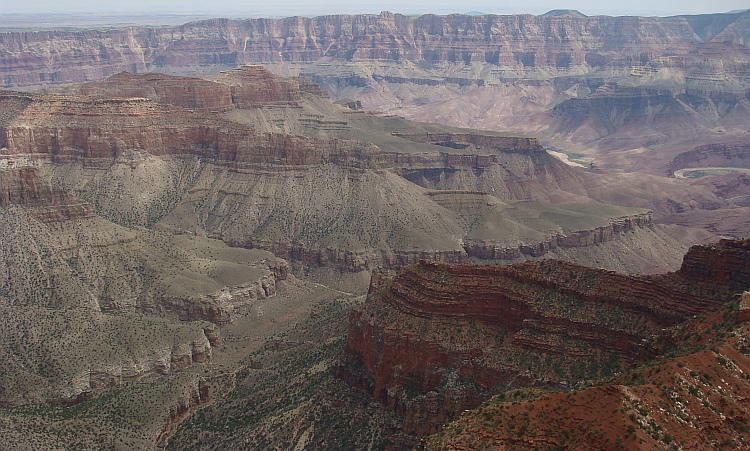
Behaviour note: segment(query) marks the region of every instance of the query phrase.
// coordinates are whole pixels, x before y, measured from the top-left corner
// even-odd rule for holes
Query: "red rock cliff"
[[[750,242],[725,240],[715,246],[695,246],[686,256],[682,270],[665,276],[632,277],[557,261],[543,261],[503,267],[443,264],[425,261],[402,269],[393,279],[379,275],[373,279],[367,302],[351,313],[348,345],[349,364],[341,374],[405,416],[405,431],[420,434],[436,432],[442,422],[455,416],[465,408],[472,408],[492,394],[527,384],[556,385],[609,374],[630,363],[641,361],[654,353],[653,342],[663,328],[707,312],[728,301],[739,284],[750,285]]]
[[[112,76],[100,82],[90,82],[77,87],[66,88],[65,90],[85,95],[107,98],[111,97],[128,98],[136,97],[147,98],[161,104],[168,104],[194,110],[225,111],[232,108],[246,109],[266,105],[285,105],[296,106],[304,91],[327,95],[316,85],[303,77],[283,78],[276,76],[261,66],[245,66],[234,70],[221,72],[204,78],[175,76],[157,73],[149,73],[141,75],[122,72]]]
[[[23,155],[57,163],[83,158],[90,165],[110,166],[120,154],[132,149],[145,151],[154,155],[197,155],[222,163],[292,165],[307,165],[328,162],[349,167],[379,167],[390,164],[373,144],[343,140],[327,140],[289,135],[256,132],[252,128],[219,117],[155,102],[144,98],[99,98],[84,96],[38,96],[4,125],[0,124],[0,142],[5,143],[8,155]]]

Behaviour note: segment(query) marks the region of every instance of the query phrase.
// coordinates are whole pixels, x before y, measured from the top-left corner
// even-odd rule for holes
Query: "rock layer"
[[[123,226],[142,226],[214,237],[234,246],[268,250],[300,267],[331,267],[348,272],[369,271],[377,267],[395,268],[425,259],[464,264],[471,258],[496,261],[539,257],[551,249],[589,246],[649,227],[650,213],[631,209],[579,208],[575,212],[544,211],[544,205],[491,208],[500,200],[483,193],[468,194],[444,189],[460,183],[497,196],[519,199],[585,200],[574,187],[577,175],[545,152],[534,137],[438,128],[401,121],[360,118],[351,122],[307,80],[279,78],[255,65],[200,79],[156,74],[139,75],[119,74],[105,81],[57,90],[54,95],[27,96],[0,129],[10,159],[26,158],[50,166],[54,185],[90,203],[98,213]],[[227,118],[246,119],[253,125],[288,114],[300,123],[314,111],[328,112],[355,136],[371,137],[389,147],[386,152],[367,142],[336,138],[328,139],[264,132]],[[191,313],[180,296],[169,301],[186,318],[203,317],[226,322],[226,313],[212,300]],[[509,222],[519,239],[514,241],[493,222]],[[540,221],[513,218],[516,210],[523,210],[522,216],[560,218]],[[440,191],[426,193],[403,178]],[[306,129],[286,124],[278,129]],[[573,226],[559,221],[575,217]],[[2,97],[16,103],[19,95]],[[457,207],[467,202],[478,208]],[[208,98],[219,99],[208,107]]]
[[[501,267],[445,264],[425,261],[401,270],[395,278],[380,275],[373,277],[367,303],[351,312],[347,352],[352,362],[341,371],[344,376],[405,416],[405,430],[418,434],[435,433],[441,423],[493,394],[528,384],[562,386],[570,382],[612,374],[622,366],[642,361],[654,355],[653,342],[663,329],[712,310],[728,301],[737,290],[750,285],[750,242],[723,240],[718,245],[693,247],[686,255],[681,270],[664,276],[626,276],[556,261],[545,261]]]
[[[306,165],[331,162],[335,164],[378,165],[379,161],[373,161],[374,145],[338,140],[325,140],[277,134],[257,133],[251,128],[222,118],[161,104],[142,98],[108,98],[52,96],[37,98],[0,130],[0,141],[10,156],[27,156],[44,161],[63,163],[79,160],[108,167],[127,151],[139,150],[156,156],[177,155],[197,155],[226,164],[251,164]]]
[[[581,65],[598,66],[611,61],[615,55],[636,53],[646,47],[655,52],[703,41],[684,17],[580,17],[545,15],[477,16],[452,15],[448,16],[427,15],[412,17],[384,12],[379,15],[337,15],[312,18],[256,19],[237,21],[218,19],[195,22],[178,27],[147,28],[137,27],[119,30],[97,31],[49,31],[5,32],[0,35],[0,45],[5,54],[4,86],[11,87],[80,82],[108,76],[124,70],[139,72],[158,70],[183,73],[197,70],[210,72],[253,62],[281,62],[316,61],[324,57],[347,60],[397,60],[441,62],[489,62],[499,65],[562,68]],[[712,40],[733,39],[734,35],[718,33]]]
[[[671,158],[689,146],[744,139],[748,117],[748,12],[697,16],[657,17],[620,17],[564,15],[406,16],[384,12],[379,15],[304,17],[235,21],[220,19],[193,22],[179,27],[133,28],[115,30],[6,32],[0,35],[0,48],[5,68],[2,87],[25,88],[94,81],[125,71],[140,73],[157,71],[187,75],[204,75],[249,64],[263,63],[284,75],[306,75],[321,84],[335,99],[358,98],[366,108],[427,121],[495,130],[510,130],[539,136],[546,145],[585,155],[585,162],[604,168],[664,174]],[[287,98],[286,105],[297,107],[290,82],[275,82],[252,87],[220,86],[194,81],[193,86],[213,94],[175,103],[192,108],[227,108],[231,98],[246,98],[245,107],[270,94]],[[141,78],[148,87],[131,87],[120,90],[170,102],[191,93],[168,78],[146,76]]]

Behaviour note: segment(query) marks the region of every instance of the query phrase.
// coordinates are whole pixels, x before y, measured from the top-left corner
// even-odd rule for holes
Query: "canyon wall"
[[[565,387],[571,382],[611,375],[631,364],[651,358],[659,351],[655,344],[662,329],[711,311],[730,301],[735,293],[750,284],[750,253],[747,241],[723,240],[715,245],[693,247],[685,256],[683,267],[678,272],[660,276],[628,276],[552,260],[500,267],[446,264],[424,261],[418,265],[405,267],[394,276],[379,274],[373,278],[366,303],[351,313],[348,341],[348,362],[340,371],[343,376],[405,416],[405,430],[422,435],[438,431],[440,424],[492,395],[525,385]]]
[[[335,164],[379,165],[372,155],[374,148],[371,144],[337,140],[323,140],[279,134],[257,133],[252,128],[217,117],[154,102],[142,98],[106,99],[87,97],[54,96],[37,98],[10,122],[0,129],[1,141],[8,155],[26,156],[49,162],[64,163],[81,159],[91,165],[100,164],[106,167],[127,151],[137,150],[158,156],[168,155],[201,156],[221,163],[240,164],[309,165],[329,161]]]
[[[540,204],[492,208],[499,200],[480,191],[507,198],[535,199],[554,189],[556,200],[589,200],[582,195],[566,194],[562,189],[575,174],[549,155],[535,138],[508,134],[456,131],[414,132],[428,127],[406,121],[394,122],[365,117],[349,119],[313,88],[313,83],[277,77],[261,67],[249,66],[204,78],[120,74],[104,81],[59,89],[53,94],[26,95],[7,93],[0,97],[9,104],[8,117],[0,127],[8,166],[24,160],[47,167],[53,186],[87,202],[100,215],[124,227],[140,226],[217,238],[232,246],[267,250],[302,267],[332,267],[345,272],[369,271],[377,267],[395,268],[424,259],[464,264],[470,258],[497,261],[538,257],[555,248],[577,248],[608,242],[651,226],[650,213],[642,210],[592,207],[553,207]],[[390,150],[386,151],[364,141],[259,132],[250,125],[226,119],[260,111],[306,111],[314,108],[343,116],[342,126],[353,130],[352,135],[382,140]],[[221,323],[227,321],[227,312],[210,299],[198,304],[178,296],[168,302],[186,318],[202,318]],[[492,221],[511,221],[517,241],[493,225]],[[537,221],[515,218],[515,211],[558,219]],[[470,185],[473,176],[476,194],[447,189],[453,184]],[[123,301],[114,295],[104,305],[119,306]],[[412,180],[425,187],[442,189],[429,193],[406,180]],[[207,97],[220,99],[213,107],[205,107]],[[396,132],[388,133],[390,123],[396,124]]]
[[[484,62],[503,66],[564,68],[583,65],[596,67],[608,63],[620,55],[646,51],[657,54],[676,49],[686,52],[689,45],[703,42],[685,18],[629,17],[580,17],[547,15],[479,16],[449,15],[406,16],[384,12],[379,15],[336,15],[311,18],[293,17],[282,19],[251,19],[240,21],[217,19],[194,22],[177,27],[146,28],[142,27],[101,31],[21,31],[0,33],[0,47],[3,51],[3,87],[10,88],[95,81],[125,70],[130,72],[209,73],[250,63],[310,62],[322,59],[451,62]],[[732,39],[730,35],[718,34],[713,41]]]
[[[533,134],[546,145],[584,156],[584,162],[602,168],[663,174],[672,158],[690,146],[745,139],[748,91],[747,12],[699,16],[653,17],[619,17],[571,15],[405,16],[384,12],[379,15],[336,15],[308,18],[228,20],[218,19],[194,22],[177,27],[139,27],[101,31],[21,31],[0,33],[0,52],[4,69],[0,87],[22,89],[97,81],[124,71],[135,73],[160,72],[184,75],[204,75],[260,62],[283,76],[303,75],[320,84],[335,99],[357,99],[369,110],[450,125]],[[132,86],[120,88],[123,95],[137,95],[199,109],[226,108],[231,99],[243,98],[250,102],[271,93],[287,98],[287,105],[295,105],[289,82],[252,87],[210,85],[214,78],[192,84],[207,93],[186,104],[174,99],[188,92],[168,78],[152,79],[148,88]],[[84,87],[82,93],[96,94],[96,88]],[[646,148],[650,157],[643,158],[643,151],[622,153]]]

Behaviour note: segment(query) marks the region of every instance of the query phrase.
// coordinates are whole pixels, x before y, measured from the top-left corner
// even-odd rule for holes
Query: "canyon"
[[[60,442],[84,449],[467,449],[490,442],[520,449],[542,446],[660,448],[701,442],[739,446],[745,442],[746,297],[735,297],[750,286],[749,157],[748,12],[676,17],[587,17],[573,10],[534,16],[405,16],[398,14],[197,21],[182,25],[88,30],[0,31],[0,172],[0,427],[11,448],[58,449]],[[592,398],[611,411],[608,426],[593,427],[597,412],[580,404]],[[588,423],[587,434],[568,433],[574,417]]]
[[[740,11],[722,14],[664,17],[587,17],[579,13],[497,16],[436,15],[406,16],[384,12],[379,15],[342,15],[238,20],[216,19],[193,22],[176,27],[135,27],[107,30],[12,31],[0,33],[0,48],[4,70],[1,88],[30,89],[101,80],[123,71],[134,73],[161,72],[177,75],[207,75],[249,64],[262,64],[281,76],[305,76],[320,84],[335,100],[356,99],[368,110],[449,125],[532,134],[544,143],[601,168],[664,175],[672,157],[701,145],[740,141],[747,143],[748,99],[748,12]],[[209,102],[226,102],[226,91]]]
[[[290,262],[292,272],[359,290],[365,289],[370,272],[377,267],[396,268],[425,259],[459,263],[475,260],[500,263],[561,254],[572,260],[630,272],[673,270],[689,244],[710,240],[710,233],[653,223],[651,211],[693,210],[707,204],[721,206],[727,202],[704,186],[656,180],[646,189],[633,188],[628,197],[621,194],[629,182],[570,168],[549,155],[536,139],[519,135],[473,131],[372,116],[334,104],[314,83],[297,78],[281,78],[258,66],[248,66],[201,79],[154,74],[144,75],[119,74],[104,81],[60,88],[49,94],[5,93],[0,99],[8,105],[0,133],[8,167],[21,160],[40,165],[54,187],[88,203],[98,214],[122,227],[147,227],[167,233],[185,233],[217,239],[235,247],[266,250]],[[658,258],[653,251],[620,252],[627,240],[654,243],[664,251]],[[621,200],[622,208],[596,203]],[[204,317],[222,323],[215,311]],[[586,256],[589,248],[598,248],[597,257]],[[609,187],[599,186],[606,177]]]

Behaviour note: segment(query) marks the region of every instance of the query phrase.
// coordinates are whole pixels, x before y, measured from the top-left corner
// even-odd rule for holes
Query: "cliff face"
[[[68,89],[83,95],[99,97],[147,98],[157,103],[168,104],[185,108],[199,110],[207,109],[214,110],[220,110],[231,106],[232,102],[231,89],[227,86],[196,78],[177,77],[158,73],[151,73],[137,76],[127,72],[122,72],[97,83],[88,83]]]
[[[584,64],[601,65],[618,53],[636,53],[646,45],[652,52],[702,41],[684,18],[601,17],[585,18],[522,15],[510,16],[427,16],[411,17],[385,12],[379,15],[327,16],[313,18],[253,19],[238,22],[222,19],[195,22],[177,27],[147,28],[138,27],[120,30],[71,32],[67,31],[5,32],[0,37],[5,62],[4,87],[14,87],[79,82],[100,79],[124,70],[133,72],[158,71],[177,72],[191,70],[210,72],[254,62],[303,62],[316,61],[324,57],[347,60],[384,60],[486,62],[501,65],[520,65],[524,67],[565,67]]]
[[[472,408],[491,395],[528,384],[562,386],[572,382],[609,375],[630,364],[643,361],[658,352],[654,341],[663,329],[721,306],[740,287],[750,284],[748,242],[724,240],[717,245],[694,247],[685,257],[685,263],[677,273],[662,276],[632,277],[551,260],[502,267],[441,264],[430,262],[404,268],[393,278],[381,275],[373,278],[366,303],[351,313],[347,355],[354,361],[342,370],[344,376],[405,416],[405,430],[419,434],[434,433],[443,421],[454,417],[464,409]]]
[[[299,107],[298,103],[305,89],[312,90],[317,94],[326,94],[319,88],[315,89],[315,85],[305,79],[279,78],[261,66],[245,66],[233,71],[227,71],[201,78],[193,77],[181,77],[157,73],[149,73],[141,75],[122,72],[99,82],[93,82],[50,90],[57,93],[78,94],[99,97],[116,97],[127,98],[136,97],[147,98],[157,103],[172,105],[193,110],[206,110],[216,112],[225,112],[233,108],[246,109],[269,105]]]
[[[252,128],[218,117],[161,104],[142,98],[107,98],[53,96],[37,98],[0,130],[8,155],[25,155],[43,161],[62,163],[79,160],[108,167],[126,152],[136,150],[158,156],[175,155],[189,156],[197,155],[222,163],[296,165],[310,165],[329,161],[335,164],[379,164],[372,155],[374,147],[370,144],[255,132]]]
[[[249,66],[200,79],[153,74],[141,75],[119,74],[104,81],[56,90],[54,94],[27,96],[9,93],[2,96],[12,107],[0,130],[9,160],[25,159],[47,166],[54,186],[88,202],[98,214],[124,227],[141,226],[211,236],[234,246],[267,250],[304,268],[330,267],[349,272],[369,271],[377,267],[395,268],[424,259],[463,264],[471,258],[495,261],[515,261],[542,256],[553,248],[577,248],[618,240],[623,234],[638,233],[650,227],[650,213],[640,209],[520,204],[498,206],[498,198],[525,199],[590,201],[583,195],[574,194],[577,174],[548,154],[535,138],[514,135],[453,130],[395,119],[381,120],[355,112],[352,117],[321,95],[309,81],[276,77],[261,67]],[[210,299],[194,305],[178,295],[169,303],[185,317],[226,322],[228,311]],[[327,138],[258,131],[254,126],[282,122],[276,130],[295,129],[311,131],[325,122],[337,123],[340,131]],[[474,194],[448,189],[455,185],[473,187]],[[341,137],[378,141],[387,151],[366,142]],[[409,181],[442,191],[426,192]],[[509,229],[496,228],[493,223],[506,223]],[[208,98],[219,102],[208,106]]]
[[[202,75],[260,62],[285,75],[304,75],[321,84],[335,99],[359,98],[367,109],[451,125],[534,134],[545,144],[585,156],[586,163],[594,162],[598,167],[663,174],[672,158],[687,146],[742,139],[750,112],[747,108],[748,13],[693,17],[586,17],[574,15],[466,16],[462,15],[409,17],[385,12],[379,15],[300,17],[235,21],[220,19],[195,22],[176,27],[142,28],[101,31],[47,31],[7,32],[0,35],[0,46],[5,70],[1,86],[20,89],[95,81],[125,71],[140,73],[155,71],[187,75]],[[143,96],[192,108],[227,108],[231,99],[255,104],[259,97],[274,95],[293,107],[297,100],[289,82],[225,87],[194,81],[194,86],[211,93],[188,103],[177,99],[191,94],[168,78],[142,77],[147,87],[134,86],[121,90],[122,94]],[[642,152],[620,153],[645,148],[651,156],[643,159]]]
[[[467,240],[466,249],[468,255],[479,259],[492,261],[517,259],[523,256],[539,257],[543,256],[550,250],[558,248],[583,248],[615,240],[619,234],[635,231],[651,225],[651,212],[614,218],[608,224],[584,230],[573,231],[567,234],[548,236],[536,243],[520,243],[516,246],[499,246],[495,244],[471,239]]]
[[[722,240],[716,245],[695,246],[686,254],[681,267],[677,274],[681,277],[705,284],[714,284],[727,287],[734,290],[744,290],[748,284],[750,276],[750,267],[747,261],[747,256],[750,251],[750,242],[735,240]]]
[[[23,205],[30,208],[34,217],[43,222],[64,221],[93,216],[93,212],[90,205],[76,199],[67,192],[53,186],[40,174],[41,169],[24,161],[20,162],[16,159],[0,160],[0,164],[5,163],[6,168],[0,170],[0,207],[6,208],[12,205]]]

